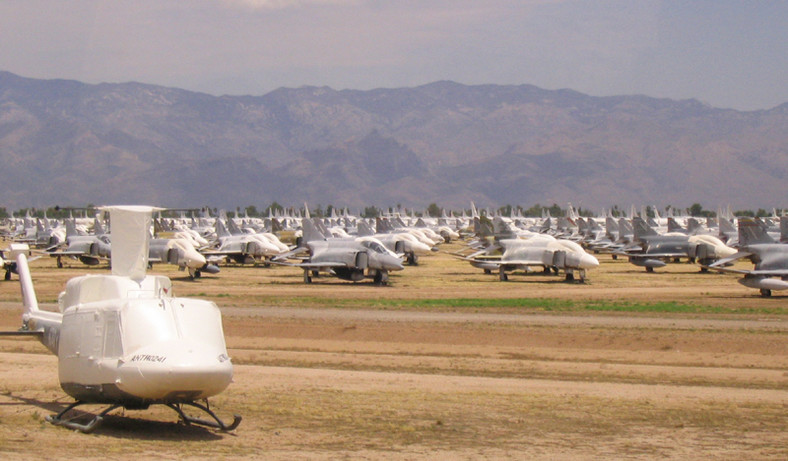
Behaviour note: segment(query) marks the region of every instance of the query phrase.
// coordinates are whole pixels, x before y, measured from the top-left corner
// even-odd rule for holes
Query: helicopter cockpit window
[[[124,349],[127,355],[143,345],[158,342],[162,342],[178,338],[178,334],[171,311],[166,304],[151,304],[146,302],[134,303],[124,310],[122,318],[122,336]]]

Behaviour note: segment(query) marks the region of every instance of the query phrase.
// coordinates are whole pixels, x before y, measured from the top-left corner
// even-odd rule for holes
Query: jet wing
[[[233,250],[231,251],[227,250],[221,251],[223,250],[204,250],[199,252],[205,256],[221,256],[240,255],[247,254],[239,250]]]
[[[616,254],[625,256],[633,258],[652,259],[671,258],[688,257],[689,255],[685,252],[673,252],[651,253],[636,253],[624,252],[622,253],[614,253]]]
[[[304,255],[308,253],[308,249],[303,247],[294,247],[290,251],[277,255],[272,258],[271,262],[277,263],[282,262],[288,259],[298,259],[299,257]]]
[[[745,275],[757,276],[772,277],[788,277],[788,269],[757,270],[752,270],[736,269],[724,267],[720,267],[704,266],[719,271],[724,272],[735,273]]]
[[[528,266],[544,266],[545,262],[541,259],[503,259],[499,260],[499,264],[502,265]]]
[[[500,258],[464,258],[467,260],[474,266],[476,267],[494,270],[503,266],[545,266],[544,261],[540,260],[510,259],[504,260]]]
[[[296,263],[279,260],[271,260],[270,263],[280,265],[294,267],[298,267],[306,269],[312,269],[319,270],[324,268],[328,269],[336,267],[347,267],[347,264],[339,262],[321,262],[317,263],[309,262],[304,262]]]
[[[774,269],[770,270],[755,270],[747,271],[745,272],[752,275],[761,276],[788,276],[788,269]]]
[[[739,259],[746,258],[752,256],[753,254],[749,252],[743,251],[738,251],[738,252],[728,257],[720,259],[709,265],[708,267],[714,269],[722,269],[722,267],[731,263]],[[735,270],[728,270],[733,272]]]
[[[752,271],[739,269],[735,269],[726,267],[710,265],[711,266],[703,266],[701,267],[706,267],[717,271],[724,272],[734,273],[746,275],[751,274],[754,272]]]
[[[84,251],[76,250],[65,250],[61,251],[49,251],[45,253],[52,256],[88,256],[98,258],[102,258],[102,256],[96,255],[91,254]]]

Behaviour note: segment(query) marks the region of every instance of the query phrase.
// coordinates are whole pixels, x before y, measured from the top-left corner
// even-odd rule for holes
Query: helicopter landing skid
[[[86,424],[81,424],[72,419],[63,419],[63,416],[68,412],[78,406],[86,403],[87,402],[77,401],[68,406],[68,407],[56,415],[46,416],[45,419],[50,423],[57,426],[62,426],[85,433],[90,433],[102,422],[105,415],[111,411],[121,406],[120,404],[114,404],[109,407],[96,416]]]
[[[182,404],[167,403],[166,406],[177,412],[185,425],[194,424],[218,429],[224,432],[231,431],[238,427],[242,419],[241,415],[234,415],[233,422],[228,425],[223,421],[211,410],[207,406],[194,402],[186,402]],[[59,413],[55,415],[46,416],[45,420],[53,425],[65,427],[85,433],[90,433],[98,427],[108,413],[124,405],[120,404],[113,404],[94,417],[87,424],[82,424],[73,419],[63,419],[64,415],[78,406],[89,403],[90,402],[76,401],[67,407]],[[191,417],[185,414],[181,407],[183,405],[189,405],[204,411],[213,418],[214,421]]]
[[[177,412],[185,425],[195,424],[218,429],[224,432],[231,431],[238,427],[242,419],[241,415],[233,414],[233,422],[228,425],[219,418],[208,406],[193,402],[185,402],[181,404],[168,403],[165,405]],[[214,421],[187,416],[182,409],[182,405],[188,405],[200,409],[212,417]]]

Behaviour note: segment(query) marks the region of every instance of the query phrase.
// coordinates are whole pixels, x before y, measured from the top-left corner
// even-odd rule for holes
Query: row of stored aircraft
[[[443,236],[429,228],[407,228],[400,222],[395,226],[380,219],[375,227],[380,230],[387,226],[387,232],[376,232],[360,221],[361,229],[352,236],[336,222],[313,219],[307,216],[273,218],[268,220],[215,218],[156,219],[149,248],[148,263],[170,263],[189,271],[191,278],[198,278],[204,273],[217,273],[219,262],[231,261],[240,264],[275,264],[299,267],[304,271],[304,282],[311,283],[313,275],[327,273],[345,280],[358,281],[369,277],[382,286],[387,283],[389,271],[403,270],[403,260],[415,265],[420,256],[436,250],[436,245],[448,238],[459,238],[458,234],[443,226]],[[37,242],[42,246],[43,254],[58,258],[58,265],[62,266],[62,258],[73,258],[89,265],[99,264],[111,256],[111,234],[105,231],[101,219],[93,218],[93,233],[79,230],[77,218],[67,218],[64,224],[37,221],[36,228],[40,231],[65,228],[65,238],[60,241],[45,239],[28,231],[32,226],[24,220],[10,225],[21,242]],[[290,244],[283,243],[279,236],[290,236]]]
[[[752,271],[734,269],[745,276],[740,283],[760,290],[765,297],[773,290],[788,289],[788,256],[781,256],[783,242],[788,241],[788,218],[745,220],[722,217],[703,221],[696,218],[637,214],[633,209],[628,217],[581,217],[569,206],[566,216],[533,218],[517,215],[505,217],[490,211],[479,213],[472,204],[470,214],[445,214],[438,219],[393,212],[376,219],[364,219],[344,211],[323,219],[311,218],[307,210],[304,214],[271,214],[267,218],[235,217],[188,217],[155,219],[148,263],[173,263],[196,279],[204,273],[218,273],[220,263],[230,261],[239,264],[274,264],[296,267],[304,271],[304,283],[311,283],[318,274],[329,274],[344,280],[357,281],[369,278],[382,285],[387,283],[389,272],[404,270],[404,263],[417,264],[419,257],[435,252],[441,243],[464,237],[470,238],[468,249],[456,255],[488,273],[496,272],[503,281],[517,271],[565,274],[566,280],[585,281],[589,271],[600,265],[595,253],[611,253],[614,258],[625,257],[633,264],[651,272],[670,263],[684,260],[698,264],[701,270],[730,271],[733,261],[748,258],[756,265]],[[35,242],[56,258],[72,257],[88,264],[98,264],[111,254],[111,237],[100,219],[92,217],[94,232],[88,233],[87,218],[68,218],[63,225],[46,220],[30,225],[31,220],[8,223],[19,242]],[[62,227],[64,238],[59,244],[57,235]],[[7,278],[14,269],[8,265]]]
[[[576,216],[570,204],[567,216],[554,220],[548,216],[540,221],[496,216],[485,222],[479,219],[474,220],[478,238],[468,246],[473,253],[462,256],[472,264],[489,272],[498,271],[502,281],[507,279],[508,270],[540,268],[545,272],[564,270],[568,281],[574,279],[574,273],[579,273],[581,282],[585,277],[585,271],[599,263],[570,245],[575,241],[591,253],[611,253],[613,258],[626,257],[634,265],[644,267],[649,273],[672,262],[686,261],[698,264],[702,273],[711,270],[739,273],[745,276],[738,281],[748,287],[759,289],[762,296],[771,296],[772,290],[788,290],[788,216],[759,219],[708,218],[704,224],[696,218],[648,217],[645,212],[639,217],[633,211],[631,217],[617,219],[610,216],[596,218]],[[755,265],[752,270],[731,267],[732,262],[747,258]]]
[[[87,433],[96,429],[108,413],[118,408],[140,411],[159,404],[174,410],[182,423],[206,426],[223,431],[233,431],[243,420],[238,414],[228,424],[211,409],[206,400],[224,391],[232,381],[233,367],[226,346],[219,308],[211,301],[174,297],[172,282],[166,277],[147,274],[151,242],[151,207],[110,207],[112,237],[109,242],[112,275],[86,275],[70,279],[58,299],[58,311],[40,310],[27,262],[27,243],[14,243],[9,248],[19,277],[23,301],[22,327],[17,331],[0,333],[6,335],[35,337],[58,358],[58,375],[61,389],[75,400],[60,412],[46,417],[47,422]],[[574,231],[562,236],[572,225],[561,229],[540,223],[540,233],[522,229],[498,216],[491,223],[477,216],[472,219],[478,233],[469,246],[480,249],[463,258],[486,270],[497,268],[503,281],[506,271],[518,267],[540,266],[545,270],[565,270],[568,280],[575,270],[595,268],[599,261],[581,247],[597,239],[590,231],[581,239]],[[305,253],[303,261],[289,264],[303,268],[306,277],[313,271],[329,271],[353,281],[369,275],[381,283],[389,270],[402,270],[402,254],[387,249],[380,240],[370,236],[334,236],[322,220],[301,219],[302,234],[299,244],[270,260],[276,264]],[[738,220],[737,251],[713,261],[688,250],[682,255],[695,258],[707,269],[727,270],[744,274],[743,284],[763,290],[788,289],[788,245],[779,241],[788,241],[788,220],[781,218],[777,234],[767,221]],[[645,222],[636,222],[634,228],[647,226],[614,254],[658,260],[674,258],[681,250]],[[756,264],[753,270],[730,269],[729,263],[747,257]],[[93,404],[105,406],[97,415],[75,412],[75,408]],[[206,420],[189,413],[195,410],[210,416]],[[492,263],[494,251],[502,251],[496,265]],[[584,219],[585,230],[595,225]]]

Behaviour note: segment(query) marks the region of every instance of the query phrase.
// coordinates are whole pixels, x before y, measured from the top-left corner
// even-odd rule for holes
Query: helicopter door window
[[[104,352],[103,356],[107,358],[121,357],[123,354],[120,328],[120,324],[118,312],[109,311],[104,313],[104,323],[105,327],[104,336]]]

